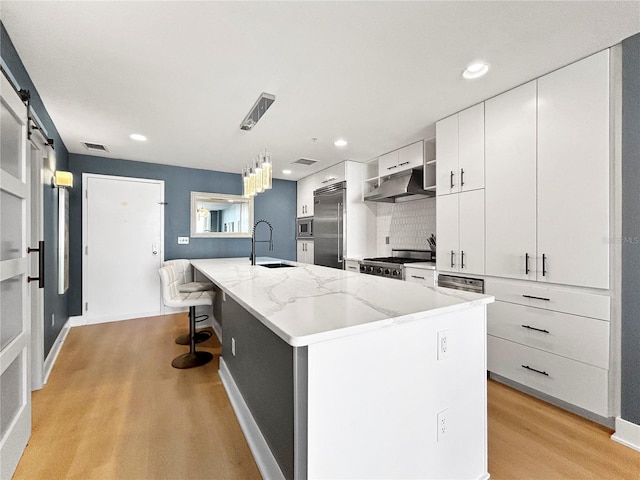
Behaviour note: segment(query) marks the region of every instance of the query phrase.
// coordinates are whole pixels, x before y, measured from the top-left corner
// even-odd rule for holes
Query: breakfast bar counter
[[[222,325],[222,355],[219,372],[257,463],[264,478],[430,478],[487,479],[486,406],[486,306],[494,297],[434,287],[323,267],[264,258],[257,262],[281,265],[251,265],[247,258],[193,260],[192,265],[218,287],[215,313]]]

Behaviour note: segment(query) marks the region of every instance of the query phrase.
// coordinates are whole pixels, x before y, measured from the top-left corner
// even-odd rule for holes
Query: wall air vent
[[[96,143],[90,142],[84,142],[84,141],[80,143],[89,151],[107,152],[109,151],[107,147],[104,145]]]
[[[301,165],[308,166],[312,165],[318,162],[319,161],[305,158],[301,158],[291,163]]]

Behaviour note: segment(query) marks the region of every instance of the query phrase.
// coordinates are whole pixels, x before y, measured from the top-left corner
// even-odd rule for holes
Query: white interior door
[[[42,191],[44,182],[43,173],[44,160],[48,155],[51,148],[47,146],[45,137],[37,130],[32,129],[31,141],[29,146],[30,154],[31,209],[30,232],[30,245],[32,249],[40,249],[40,242],[44,239],[43,220],[43,198]],[[40,288],[40,281],[31,281],[30,285],[31,311],[31,389],[36,390],[42,388],[44,377],[44,288]],[[30,268],[31,276],[35,278],[41,276],[39,261],[44,252],[39,250],[33,252],[30,259]]]
[[[30,175],[27,147],[27,133],[28,121],[27,108],[5,77],[1,75],[0,162],[0,480],[11,478],[29,438],[31,430],[30,357],[30,305],[28,281],[29,261],[27,254],[27,245],[30,239],[30,207],[29,203]]]
[[[83,246],[84,250],[83,273],[83,317],[87,323],[96,323],[157,315],[161,313],[160,281],[158,272],[163,258],[163,217],[164,185],[163,181],[83,174]]]

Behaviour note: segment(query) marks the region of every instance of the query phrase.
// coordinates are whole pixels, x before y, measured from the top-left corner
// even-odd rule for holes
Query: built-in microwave
[[[301,238],[313,238],[313,217],[306,217],[297,219],[296,238],[300,239]]]

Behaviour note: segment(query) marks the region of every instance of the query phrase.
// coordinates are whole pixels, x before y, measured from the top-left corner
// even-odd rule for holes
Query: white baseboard
[[[48,379],[62,346],[70,330],[72,321],[70,320],[74,317],[69,317],[62,328],[51,349],[45,360],[44,365],[43,380],[43,384],[47,383]]]
[[[120,316],[116,316],[92,318],[91,317],[79,316],[69,317],[73,320],[71,326],[73,327],[106,323],[115,322],[148,317],[159,316],[164,313],[157,311],[155,312],[147,312],[128,315]]]
[[[616,417],[615,422],[615,432],[611,437],[611,439],[617,442],[637,451],[640,451],[640,425],[625,420],[620,417]]]
[[[261,474],[263,478],[268,480],[277,479],[285,479],[259,428],[248,408],[240,392],[223,359],[224,358],[220,358],[220,365],[219,374],[245,437]]]

